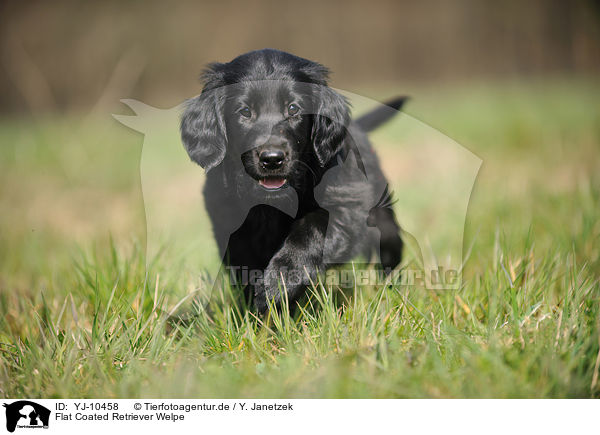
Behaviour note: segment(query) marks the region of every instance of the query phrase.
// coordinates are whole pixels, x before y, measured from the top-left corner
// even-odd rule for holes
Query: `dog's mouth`
[[[282,188],[285,184],[286,186],[287,181],[285,178],[281,177],[266,177],[259,180],[259,184],[264,188],[268,190],[276,190]]]

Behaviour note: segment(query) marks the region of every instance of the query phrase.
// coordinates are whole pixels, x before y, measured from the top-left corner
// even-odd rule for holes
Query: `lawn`
[[[456,86],[437,89],[415,88],[407,113],[447,135],[483,159],[471,197],[464,232],[464,272],[460,290],[428,290],[415,286],[356,286],[345,291],[317,283],[292,317],[285,309],[262,319],[232,303],[231,288],[214,293],[208,310],[202,310],[191,324],[173,329],[166,324],[166,315],[195,290],[207,285],[198,272],[183,262],[175,240],[161,240],[161,249],[146,258],[147,197],[141,196],[145,177],[140,175],[143,137],[112,120],[109,113],[126,113],[127,109],[116,105],[105,113],[6,117],[0,119],[0,396],[13,398],[104,397],[142,397],[427,398],[529,398],[600,397],[600,86],[593,80],[553,80]],[[402,193],[410,162],[398,163],[395,141],[409,136],[403,129],[390,125],[371,135],[395,191]],[[200,186],[179,173],[177,179],[166,179],[161,194],[172,199],[174,192],[195,192]],[[218,262],[210,248],[208,221],[200,216],[207,246],[191,257],[195,261]],[[158,218],[177,223],[180,239],[190,235],[194,222],[168,212]],[[427,192],[411,191],[407,197],[426,202]],[[417,263],[409,249],[404,267]],[[390,93],[375,91],[368,94],[384,98]],[[446,243],[442,233],[433,243]]]

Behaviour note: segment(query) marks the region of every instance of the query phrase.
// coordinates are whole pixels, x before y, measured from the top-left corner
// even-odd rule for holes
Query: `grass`
[[[345,292],[316,283],[302,308],[292,317],[285,310],[262,320],[233,304],[229,286],[219,291],[190,327],[166,328],[165,314],[202,282],[173,256],[169,246],[146,267],[142,200],[139,175],[140,137],[108,120],[82,120],[73,115],[33,120],[6,119],[0,123],[1,152],[0,197],[0,393],[3,397],[294,397],[328,398],[517,397],[523,398],[600,397],[600,323],[600,111],[597,105],[600,89],[595,83],[561,81],[557,83],[505,84],[435,93],[417,92],[409,112],[449,134],[484,159],[471,200],[465,232],[465,246],[469,247],[462,288],[456,291],[428,291],[410,286],[360,287]],[[383,158],[394,155],[393,146],[385,143],[404,134],[390,127],[372,136]],[[386,169],[396,189],[402,189],[402,179],[390,165]]]

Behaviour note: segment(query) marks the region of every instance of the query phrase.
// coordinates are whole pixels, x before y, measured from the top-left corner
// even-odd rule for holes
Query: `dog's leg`
[[[267,311],[268,300],[280,305],[284,290],[289,302],[293,302],[305,288],[315,281],[319,272],[324,272],[330,264],[347,262],[363,248],[366,241],[364,230],[360,226],[347,224],[366,218],[358,212],[348,208],[327,211],[321,209],[308,214],[294,224],[291,232],[280,249],[272,258],[264,273],[262,282],[255,286],[255,303],[259,312],[263,313]]]
[[[292,230],[281,247],[271,259],[264,273],[263,278],[255,287],[255,303],[257,310],[261,313],[266,312],[268,307],[267,300],[271,300],[276,304],[280,303],[284,288],[287,293],[287,297],[290,302],[299,296],[300,291],[311,283],[309,282],[315,279],[322,263],[323,253],[323,246],[326,235],[329,216],[326,210],[321,209],[310,213],[293,224]]]
[[[379,247],[374,247],[379,250],[379,257],[383,271],[387,274],[401,262],[402,256],[403,242],[400,236],[400,228],[396,221],[394,213],[391,208],[384,207],[373,209],[374,226],[380,231],[380,242]]]

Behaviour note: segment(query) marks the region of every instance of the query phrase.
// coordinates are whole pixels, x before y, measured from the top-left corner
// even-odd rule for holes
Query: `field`
[[[127,113],[120,105],[85,116],[77,113],[0,118],[0,397],[110,397],[231,398],[236,397],[333,398],[600,398],[600,91],[598,81],[555,79],[416,90],[407,111],[475,153],[483,160],[469,204],[464,237],[464,274],[461,289],[436,291],[408,286],[355,287],[345,293],[333,287],[314,285],[309,301],[292,317],[285,311],[261,319],[231,303],[229,287],[213,297],[210,311],[202,311],[189,326],[170,329],[165,316],[192,291],[204,285],[197,272],[183,264],[175,241],[163,240],[162,251],[145,259],[148,198],[142,198],[143,177],[140,173],[143,137],[112,120],[109,113]],[[402,192],[408,163],[394,164],[397,150],[392,142],[404,132],[389,126],[371,136],[395,191]],[[199,186],[183,177],[165,181],[161,194],[186,204]],[[191,234],[193,222],[169,213],[158,218],[175,222],[181,239]],[[208,247],[195,253],[194,259],[217,262]],[[409,198],[427,200],[426,192],[412,191]],[[368,94],[385,98],[390,92],[377,90]],[[408,251],[406,265],[415,262]]]

